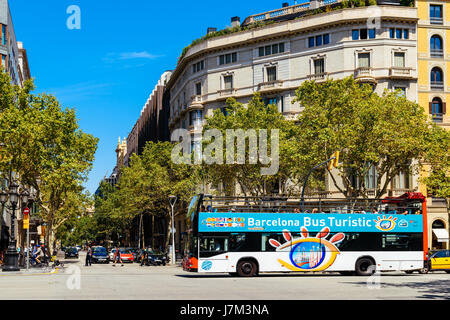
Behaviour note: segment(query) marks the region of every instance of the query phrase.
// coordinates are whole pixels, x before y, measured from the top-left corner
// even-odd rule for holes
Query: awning
[[[445,229],[432,229],[433,233],[436,235],[438,243],[439,242],[448,242],[449,240],[449,234],[447,230]]]

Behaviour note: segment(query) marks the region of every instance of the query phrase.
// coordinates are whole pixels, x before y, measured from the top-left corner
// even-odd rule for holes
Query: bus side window
[[[278,241],[282,246],[286,241],[281,233],[263,233],[262,236],[262,240],[261,244],[262,246],[261,251],[265,252],[276,251],[276,247],[272,246],[269,241],[270,240],[272,239]]]

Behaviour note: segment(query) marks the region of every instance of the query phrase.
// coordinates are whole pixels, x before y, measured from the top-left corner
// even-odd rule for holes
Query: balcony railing
[[[258,84],[258,91],[260,90],[264,90],[282,88],[283,86],[283,81],[281,80],[277,80],[273,81],[265,82]]]
[[[309,10],[310,6],[310,3],[303,3],[305,4],[300,4],[287,7],[279,9],[266,12],[260,14],[254,15],[247,17],[243,23],[245,25],[257,22],[263,21],[282,16],[295,13],[298,12]],[[336,1],[342,1],[340,0],[333,0]]]
[[[392,67],[390,70],[390,76],[393,77],[411,77],[411,73],[412,69],[407,67]]]
[[[430,23],[433,24],[443,24],[443,18],[441,17],[430,17]]]
[[[443,49],[431,49],[430,52],[430,56],[433,57],[440,58],[444,56],[443,51]]]
[[[235,94],[236,93],[236,89],[232,88],[228,89],[226,89],[218,90],[218,92],[219,96],[223,97],[224,96],[231,96]]]
[[[432,114],[432,121],[436,123],[442,123],[443,121],[443,114],[441,113],[437,113],[439,114]]]
[[[432,90],[442,90],[444,89],[444,85],[443,81],[431,81],[430,86]]]
[[[191,104],[201,103],[202,101],[202,96],[200,95],[195,95],[191,97]]]
[[[327,78],[328,74],[329,73],[323,72],[325,73],[318,73],[312,74],[308,76],[309,80],[319,81],[324,80]]]
[[[355,70],[355,77],[361,77],[372,76],[372,68],[370,67],[360,67]]]

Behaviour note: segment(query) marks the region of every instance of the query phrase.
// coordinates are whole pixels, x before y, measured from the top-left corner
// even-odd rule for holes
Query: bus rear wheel
[[[375,264],[373,260],[369,258],[360,258],[356,263],[356,274],[359,276],[369,276],[375,273]]]
[[[244,261],[240,261],[237,266],[237,274],[241,277],[252,277],[256,275],[257,270],[255,262],[248,260],[242,260]]]

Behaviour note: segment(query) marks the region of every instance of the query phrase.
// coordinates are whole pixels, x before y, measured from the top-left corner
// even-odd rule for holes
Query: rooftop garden
[[[234,33],[247,31],[253,29],[264,27],[271,24],[277,23],[279,21],[269,20],[266,20],[255,22],[245,26],[241,25],[242,26],[229,27],[219,31],[211,32],[207,34],[202,37],[195,40],[189,45],[183,49],[181,54],[178,60],[178,64],[180,63],[187,53],[190,48],[206,40]],[[305,17],[343,9],[346,8],[365,7],[366,6],[377,5],[377,0],[343,0],[342,2],[307,11],[305,11],[303,15],[297,17],[294,19],[300,19]],[[400,0],[400,5],[402,6],[415,7],[415,0]]]

